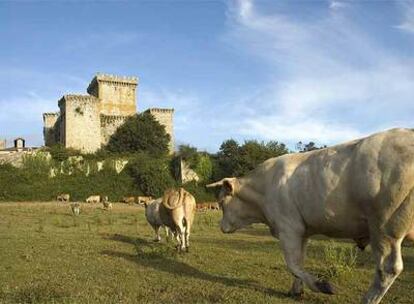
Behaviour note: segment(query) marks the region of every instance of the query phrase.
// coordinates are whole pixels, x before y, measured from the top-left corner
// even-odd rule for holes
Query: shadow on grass
[[[259,252],[267,253],[270,252],[274,252],[278,249],[277,244],[274,240],[261,239],[257,242],[252,242],[251,240],[247,240],[227,238],[220,239],[220,247],[223,248],[233,249],[240,250],[253,250]],[[199,238],[197,242],[212,245],[217,244],[217,240],[211,238],[205,237],[203,238]]]
[[[137,254],[132,254],[109,250],[102,251],[101,254],[125,259],[136,263],[142,266],[152,268],[158,271],[184,276],[194,279],[198,279],[222,284],[231,287],[235,287],[244,288],[265,293],[265,294],[281,298],[289,298],[287,293],[268,288],[263,287],[257,284],[256,281],[243,279],[232,278],[215,275],[204,272],[196,268],[174,258],[176,254],[174,249],[170,248],[162,247],[158,244],[153,243],[141,238],[136,238],[115,234],[110,239],[134,245],[136,250]]]

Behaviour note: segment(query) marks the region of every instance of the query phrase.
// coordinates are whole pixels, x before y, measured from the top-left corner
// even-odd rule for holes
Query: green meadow
[[[191,237],[190,253],[176,253],[174,242],[168,242],[164,239],[159,243],[153,242],[153,231],[145,220],[144,208],[115,203],[112,211],[103,210],[101,205],[83,205],[79,218],[72,216],[69,204],[39,203],[0,203],[0,303],[316,303],[359,303],[362,295],[367,290],[374,272],[374,268],[369,247],[362,253],[350,242],[318,238],[310,240],[305,267],[319,277],[330,280],[336,286],[337,294],[332,296],[314,293],[307,289],[302,299],[291,299],[287,294],[293,280],[286,268],[278,242],[270,236],[265,226],[256,225],[230,235],[221,234],[218,224],[221,215],[219,211],[197,213]],[[414,303],[414,250],[412,244],[404,244],[404,254],[405,270],[390,289],[382,303]]]

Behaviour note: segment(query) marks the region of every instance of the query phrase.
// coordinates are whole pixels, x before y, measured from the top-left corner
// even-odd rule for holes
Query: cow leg
[[[170,231],[168,227],[166,226],[164,226],[166,237],[167,242],[171,241],[172,237],[172,233],[170,233]]]
[[[154,240],[156,242],[157,242],[161,241],[160,232],[159,234],[160,226],[155,226],[154,229],[156,236]]]
[[[186,249],[187,253],[189,251],[189,247],[190,243],[189,240],[190,236],[191,224],[190,222],[186,220],[185,233],[186,245]]]
[[[301,278],[294,276],[294,281],[290,290],[289,293],[292,297],[301,297],[303,294],[303,282]],[[303,238],[301,246],[301,249],[298,254],[298,262],[300,267],[303,268],[304,259],[305,255],[307,239]]]
[[[297,289],[293,291],[300,291],[300,285],[299,280],[306,284],[312,291],[325,293],[328,294],[333,294],[333,288],[329,283],[325,281],[321,281],[317,280],[314,276],[310,274],[303,269],[304,245],[305,244],[304,237],[295,233],[290,233],[282,232],[279,234],[281,245],[288,268],[295,278],[295,281],[293,285],[292,289]]]
[[[183,219],[182,219],[178,221],[177,226],[178,227],[177,232],[180,236],[180,251],[184,251],[186,248],[186,228],[184,224],[185,220]]]
[[[375,255],[377,267],[374,280],[363,300],[363,304],[378,304],[381,300],[394,281],[403,270],[403,262],[401,254],[401,245],[403,238],[397,239],[384,236],[371,242],[372,249]]]

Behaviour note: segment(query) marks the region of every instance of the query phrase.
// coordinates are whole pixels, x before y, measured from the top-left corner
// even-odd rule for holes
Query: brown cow
[[[196,209],[196,202],[194,197],[184,189],[182,188],[177,190],[171,189],[166,191],[162,199],[162,203],[159,208],[159,213],[162,223],[172,231],[176,237],[179,244],[177,248],[181,251],[185,250],[189,251],[189,240],[191,228],[193,222]]]

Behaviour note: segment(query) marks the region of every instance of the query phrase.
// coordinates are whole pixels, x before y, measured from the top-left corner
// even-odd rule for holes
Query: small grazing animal
[[[74,203],[72,203],[71,206],[72,214],[75,216],[79,216],[80,212],[80,203],[76,202]]]

